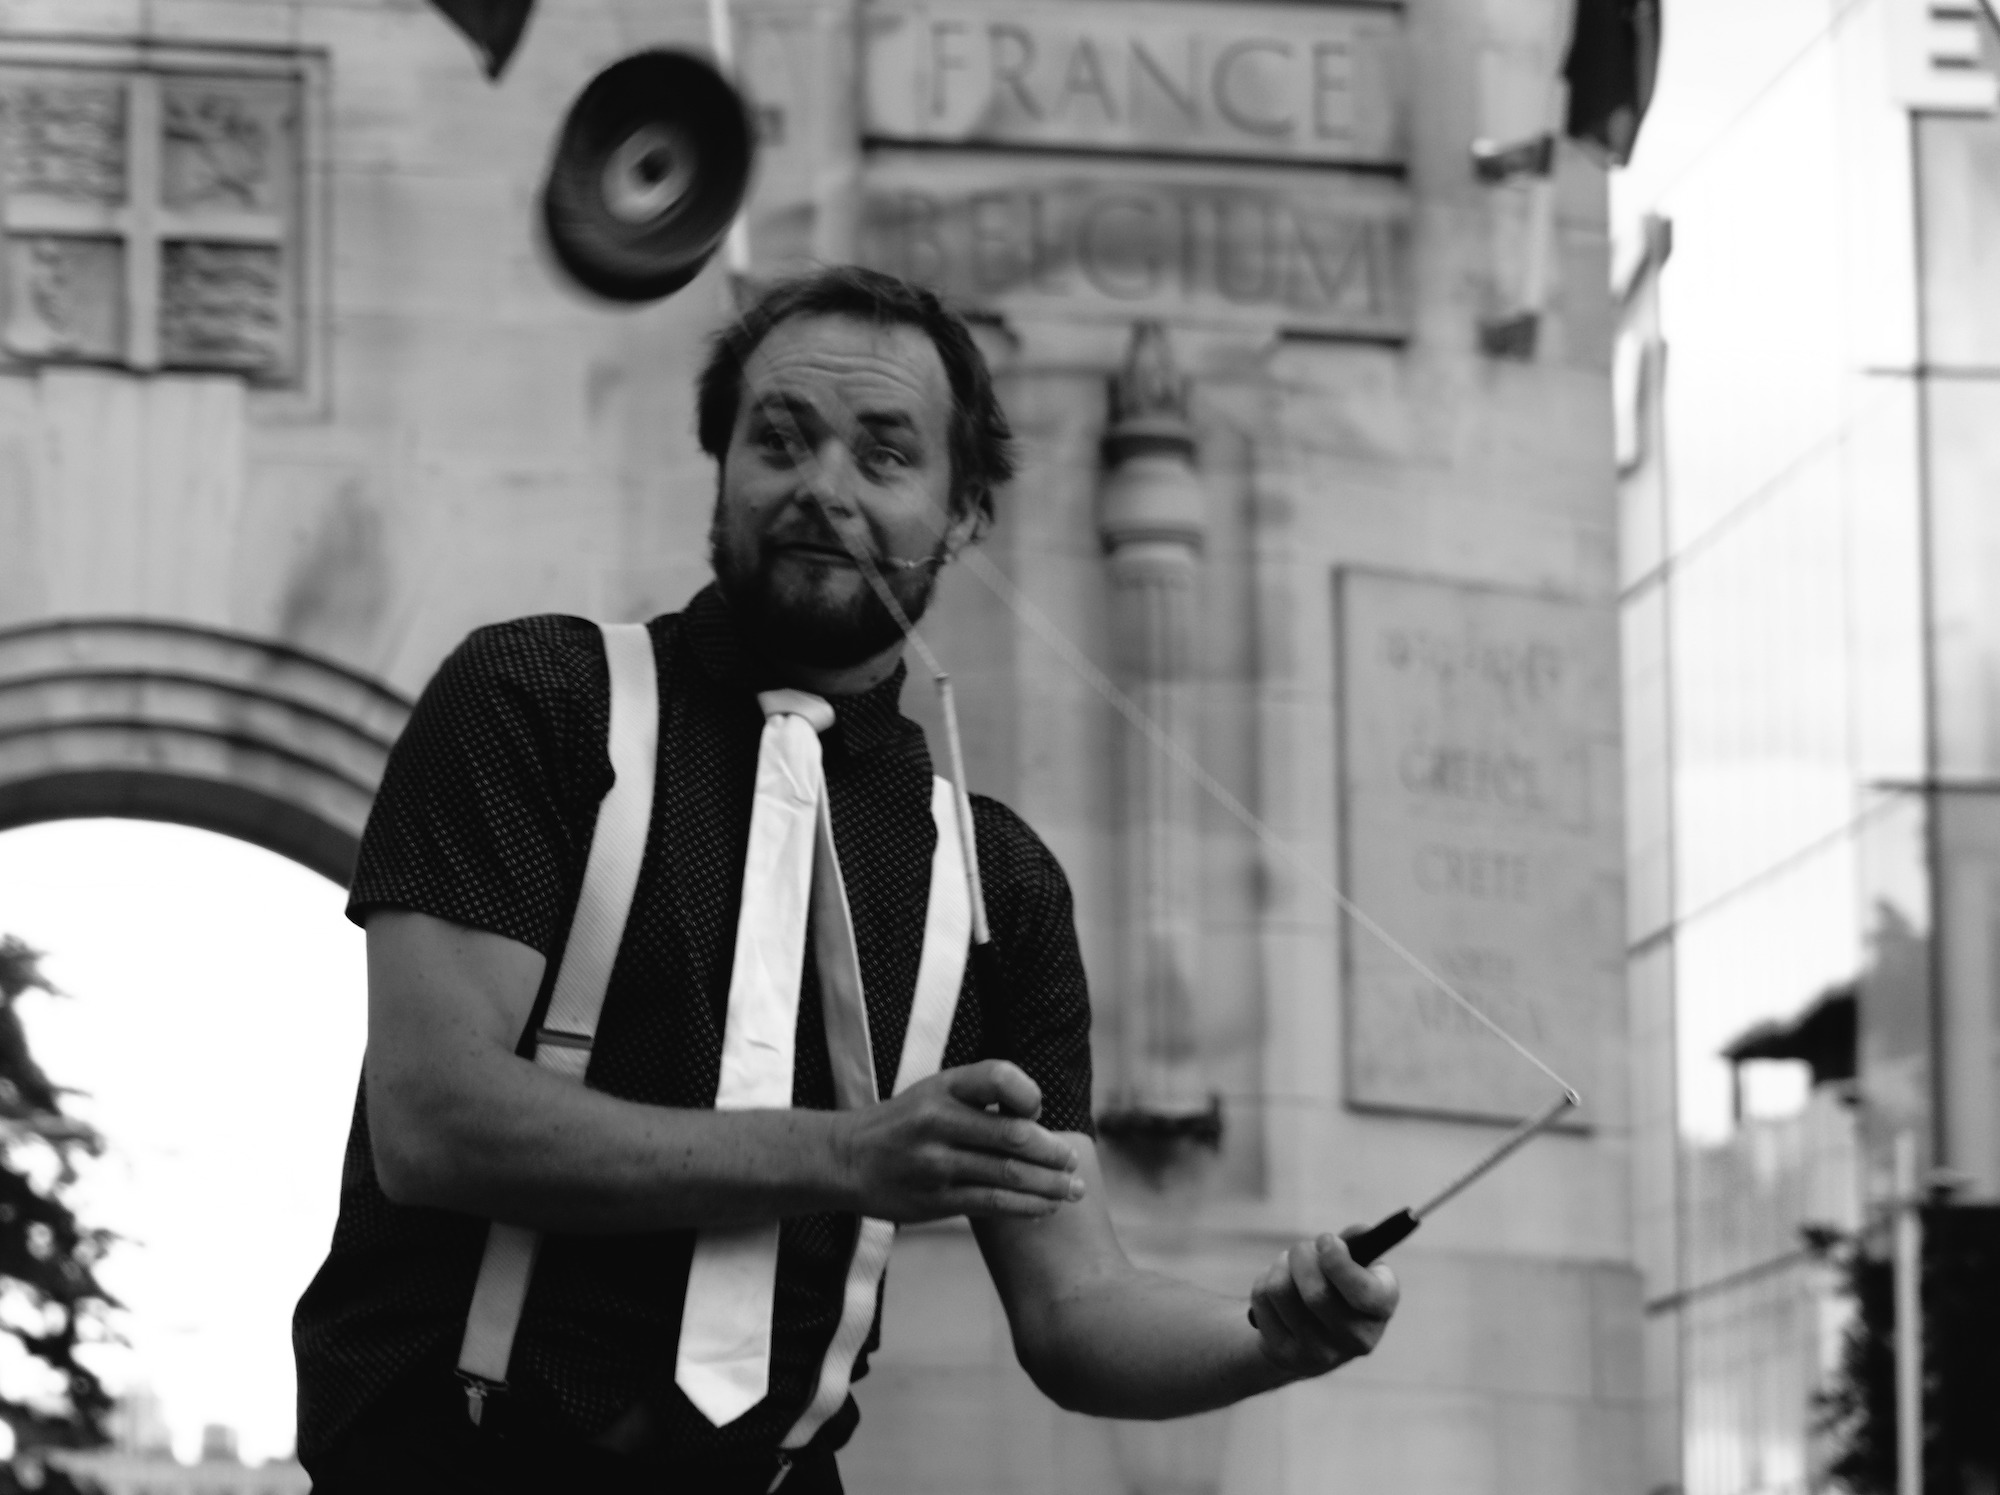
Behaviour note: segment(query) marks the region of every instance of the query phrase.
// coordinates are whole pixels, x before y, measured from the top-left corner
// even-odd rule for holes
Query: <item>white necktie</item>
[[[759,752],[717,1095],[716,1109],[785,1108],[791,1105],[797,1008],[815,879],[815,844],[823,845],[817,873],[822,911],[815,938],[837,1094],[843,1107],[875,1100],[873,1068],[851,923],[832,839],[818,733],[832,724],[834,712],[822,698],[780,689],[759,695],[766,717]],[[762,1400],[768,1392],[773,1301],[779,1242],[778,1222],[699,1233],[691,1262],[676,1359],[675,1383],[713,1425],[729,1424]]]

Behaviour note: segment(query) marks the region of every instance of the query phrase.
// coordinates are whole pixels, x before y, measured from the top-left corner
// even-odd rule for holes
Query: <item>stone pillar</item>
[[[1127,361],[1111,383],[1098,521],[1109,573],[1114,654],[1120,685],[1158,732],[1122,722],[1121,859],[1124,939],[1119,991],[1121,1071],[1106,1120],[1113,1135],[1124,1129],[1157,1136],[1194,1132],[1215,1118],[1198,1071],[1194,1025],[1195,986],[1199,978],[1197,784],[1175,757],[1196,758],[1195,675],[1198,570],[1205,524],[1205,500],[1194,466],[1196,446],[1187,418],[1187,381],[1176,371],[1163,327],[1146,321],[1135,325]]]

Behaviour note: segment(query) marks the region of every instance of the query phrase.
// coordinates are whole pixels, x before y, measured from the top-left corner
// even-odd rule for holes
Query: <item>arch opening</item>
[[[350,880],[360,843],[357,835],[291,802],[228,782],[144,770],[107,769],[66,772],[0,785],[0,833],[33,824],[64,819],[113,818],[170,823],[224,835],[290,859],[344,887]]]
[[[346,1137],[365,1040],[365,939],[342,915],[343,892],[303,866],[235,838],[171,825],[94,817],[19,827],[0,835],[0,933],[16,934],[43,955],[42,970],[62,994],[27,991],[16,1006],[32,1058],[63,1092],[64,1113],[95,1128],[104,1150],[78,1162],[64,1196],[84,1225],[114,1232],[97,1276],[120,1305],[110,1315],[116,1338],[89,1336],[82,1356],[121,1403],[115,1423],[130,1446],[195,1459],[209,1423],[234,1428],[247,1462],[286,1458],[295,1437],[290,1318],[296,1299],[321,1263],[334,1224]],[[299,1492],[307,1483],[294,1464],[265,1466],[258,1488]],[[2,1367],[13,1395],[35,1390],[34,1369],[13,1357]],[[80,1468],[112,1482],[111,1464]]]
[[[58,818],[115,817],[171,822],[230,836],[280,854],[343,884],[350,878],[366,816],[390,748],[411,711],[408,700],[377,680],[314,653],[254,636],[159,618],[79,618],[46,621],[0,631],[0,830]]]

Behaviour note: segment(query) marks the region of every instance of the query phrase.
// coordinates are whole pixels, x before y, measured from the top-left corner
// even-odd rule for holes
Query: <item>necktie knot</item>
[[[758,693],[758,701],[767,718],[778,715],[796,715],[807,721],[816,733],[823,733],[831,727],[835,718],[833,708],[825,699],[804,691],[789,689],[777,689]]]

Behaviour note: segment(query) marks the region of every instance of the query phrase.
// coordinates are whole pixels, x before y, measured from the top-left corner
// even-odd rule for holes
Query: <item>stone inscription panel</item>
[[[864,8],[865,128],[875,139],[1027,145],[1360,164],[1398,163],[1403,157],[1403,18],[1396,9],[1334,5],[1139,3],[1088,5],[1069,0],[875,0]]]
[[[1407,197],[1400,183],[1376,178],[1301,179],[1297,173],[1242,170],[1230,174],[1158,164],[1121,169],[1079,163],[1057,172],[1029,163],[884,152],[869,162],[859,246],[864,263],[921,281],[970,304],[1067,315],[1097,311],[1123,319],[1149,315],[1187,322],[1258,322],[1331,334],[1397,339],[1406,334]]]
[[[1609,716],[1609,621],[1579,605],[1506,592],[1346,570],[1337,577],[1345,888],[1359,906],[1532,1050],[1587,1092],[1592,1082],[1599,1015],[1617,995],[1620,951],[1615,902],[1606,896],[1607,831],[1594,814],[1608,786],[1591,783],[1612,756],[1599,724]],[[1379,940],[1349,919],[1344,930],[1347,1097],[1355,1106],[1513,1120],[1555,1098],[1550,1083]]]

